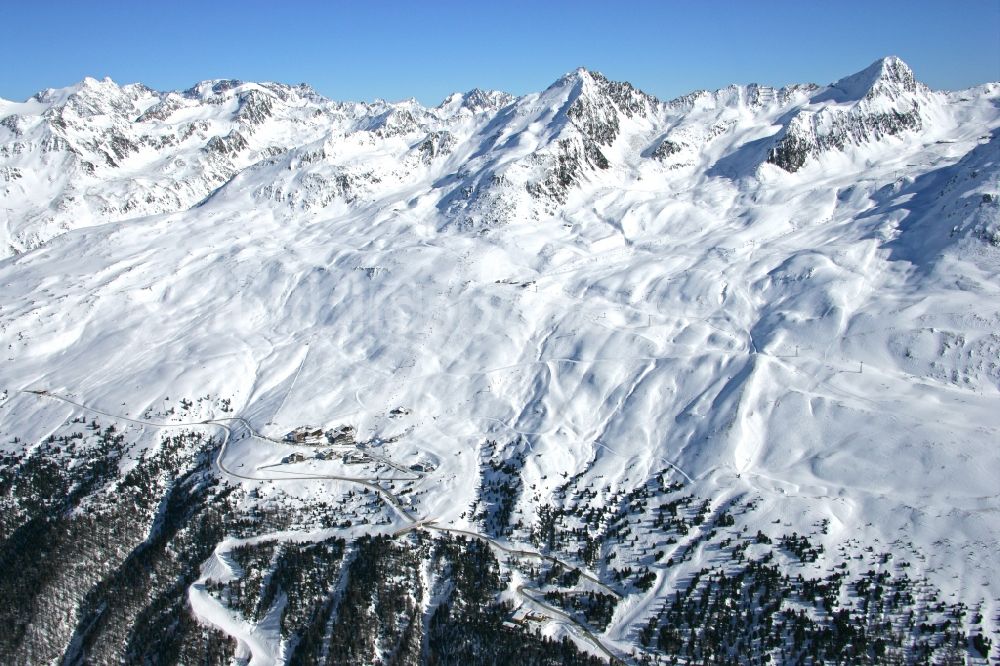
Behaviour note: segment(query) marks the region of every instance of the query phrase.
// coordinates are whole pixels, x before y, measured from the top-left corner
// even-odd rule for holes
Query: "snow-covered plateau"
[[[527,96],[474,89],[428,109],[415,101],[335,102],[302,85],[213,80],[173,93],[91,79],[0,106],[0,661],[7,663],[371,664],[822,663],[985,664],[1000,657],[1000,171],[1000,82],[956,92],[932,91],[892,56],[827,86],[737,85],[666,101],[582,68]]]

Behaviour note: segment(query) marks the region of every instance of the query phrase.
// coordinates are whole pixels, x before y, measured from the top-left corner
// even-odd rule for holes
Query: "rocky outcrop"
[[[652,158],[662,161],[673,155],[682,152],[682,147],[677,143],[665,138],[658,144],[651,154]]]
[[[15,138],[23,136],[23,131],[22,126],[24,121],[22,117],[16,114],[12,114],[0,119],[0,126],[7,128]]]
[[[924,126],[921,111],[921,93],[926,89],[915,81],[911,70],[899,58],[884,58],[857,74],[842,79],[814,95],[810,105],[794,114],[780,133],[766,160],[791,173],[802,168],[810,158],[828,151],[840,151],[849,146],[879,141],[911,131],[918,131]]]
[[[620,129],[620,117],[646,116],[659,104],[655,98],[635,88],[629,83],[611,81],[599,73],[580,69],[575,74],[579,93],[566,112],[567,116],[585,137],[599,145],[610,146],[618,136]]]
[[[450,153],[454,148],[457,142],[454,136],[449,131],[437,131],[429,133],[421,142],[416,145],[414,149],[423,163],[428,164],[436,157]]]
[[[234,130],[224,136],[214,136],[206,145],[206,151],[213,153],[233,157],[241,152],[249,149],[249,145],[244,136],[237,131]]]
[[[239,107],[235,115],[235,120],[245,131],[252,132],[271,117],[274,108],[274,104],[271,96],[258,90],[251,90],[239,96]]]
[[[844,113],[830,112],[818,114],[803,112],[794,117],[768,157],[767,161],[793,173],[804,166],[809,157],[830,150],[842,150],[849,145],[856,145],[898,135],[911,130],[919,130],[922,126],[922,121],[918,108],[915,106],[908,111],[897,111],[873,112],[855,111]]]
[[[390,138],[410,134],[419,130],[421,124],[417,117],[411,109],[392,107],[370,119],[366,119],[362,126],[362,130],[371,132],[379,138]]]
[[[136,120],[137,123],[145,123],[155,121],[165,121],[176,111],[183,107],[181,100],[176,96],[172,94],[168,94],[164,99],[154,104],[143,112]]]
[[[582,140],[564,139],[560,140],[553,154],[544,158],[547,164],[546,175],[540,180],[527,184],[526,189],[534,197],[547,199],[560,205],[566,202],[570,190],[581,182],[588,168],[607,169],[610,165],[607,159],[594,141],[583,138]]]
[[[478,88],[474,88],[463,96],[461,107],[476,113],[487,111],[496,111],[508,105],[514,101],[515,97],[506,92],[491,90],[482,90]]]

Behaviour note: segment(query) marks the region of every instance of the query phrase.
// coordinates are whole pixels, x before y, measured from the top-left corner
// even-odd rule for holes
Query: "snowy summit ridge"
[[[24,103],[1,101],[6,207],[11,211],[2,230],[8,252],[26,250],[65,230],[108,220],[185,210],[250,166],[321,141],[344,143],[340,150],[366,142],[381,143],[369,165],[376,166],[381,155],[396,161],[415,149],[441,158],[460,142],[469,148],[451,160],[438,160],[438,167],[453,168],[462,154],[470,161],[454,171],[469,178],[438,180],[435,186],[450,218],[459,225],[488,226],[523,214],[533,218],[551,213],[590,172],[615,167],[639,174],[647,166],[641,158],[652,155],[671,169],[690,164],[718,133],[778,121],[781,125],[770,144],[769,161],[790,172],[801,168],[809,157],[921,128],[925,106],[929,112],[944,97],[917,83],[905,62],[890,56],[825,88],[795,86],[780,90],[754,85],[695,95],[665,103],[632,87],[579,67],[541,93],[516,99],[506,93],[476,90],[452,96],[433,109],[414,102],[337,103],[323,98],[308,86],[219,80],[204,81],[185,91],[160,93],[138,84],[120,87],[110,80],[87,79],[71,87],[42,91]],[[376,177],[393,173],[386,183],[444,173],[428,163],[429,171],[406,169],[406,175],[385,165],[364,171]],[[341,181],[319,200],[355,199]],[[606,154],[624,129],[629,135],[610,160]],[[363,188],[371,184],[363,174],[353,174],[352,184]],[[761,159],[741,166],[740,174],[753,174]],[[703,118],[709,99],[715,119]],[[682,134],[711,132],[694,141]],[[731,115],[749,111],[739,123]]]
[[[913,72],[906,63],[897,57],[891,56],[877,61],[859,73],[843,78],[831,85],[834,90],[842,92],[846,99],[862,99],[873,100],[879,97],[893,99],[904,93],[916,93],[919,87],[926,88],[915,80]]]

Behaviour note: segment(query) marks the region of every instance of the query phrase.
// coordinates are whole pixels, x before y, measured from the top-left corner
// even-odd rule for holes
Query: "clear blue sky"
[[[238,2],[140,0],[79,2],[4,1],[0,31],[0,97],[22,100],[42,88],[68,85],[87,76],[109,76],[120,83],[141,81],[157,89],[182,89],[208,77],[309,83],[331,99],[415,98],[434,105],[449,93],[478,87],[502,89],[517,94],[540,90],[565,72],[581,65],[634,85],[666,99],[700,88],[717,88],[732,83],[829,82],[862,68],[883,55],[897,54],[910,64],[920,80],[935,88],[955,89],[1000,79],[1000,0],[904,1],[801,0],[636,2],[628,3],[579,1],[411,2],[356,0],[349,2],[242,1]]]

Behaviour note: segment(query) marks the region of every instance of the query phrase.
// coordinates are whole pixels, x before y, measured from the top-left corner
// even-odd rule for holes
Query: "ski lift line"
[[[317,334],[313,333],[305,344],[305,352],[292,378],[291,382],[280,403],[273,413],[270,420],[274,421],[276,416],[280,413],[284,406],[295,385],[309,355],[310,349],[310,345]]]

